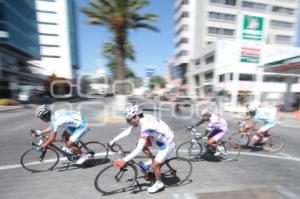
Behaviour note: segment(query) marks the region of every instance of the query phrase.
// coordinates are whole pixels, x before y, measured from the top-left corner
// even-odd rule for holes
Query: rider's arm
[[[240,121],[243,122],[251,119],[253,118],[249,115],[247,116],[243,119]]]
[[[50,126],[46,128],[41,130],[41,132],[42,134],[51,132],[51,126]]]
[[[40,146],[43,148],[45,148],[49,145],[54,141],[55,141],[56,137],[56,132],[51,132],[49,137],[47,141]]]
[[[204,123],[206,121],[203,120],[201,120],[194,125],[192,126],[196,127]]]
[[[122,132],[117,136],[114,138],[113,139],[110,144],[112,144],[125,137],[131,134],[132,130],[132,127],[130,127],[128,128]]]
[[[142,152],[143,149],[147,142],[146,143],[146,139],[142,138],[140,138],[135,149],[129,154],[125,157],[123,159],[124,162],[128,162],[129,161],[139,154],[141,152]]]

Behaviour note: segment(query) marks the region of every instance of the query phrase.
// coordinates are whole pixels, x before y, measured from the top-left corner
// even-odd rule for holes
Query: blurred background
[[[7,105],[50,103],[59,100],[89,97],[106,97],[118,94],[124,94],[170,102],[192,103],[204,100],[219,100],[224,110],[243,112],[249,103],[277,106],[282,111],[297,112],[300,106],[300,57],[299,38],[299,0],[293,0],[195,0],[137,1],[136,6],[122,4],[127,13],[122,15],[106,11],[110,9],[101,7],[99,1],[79,0],[0,0],[0,105]],[[131,80],[135,88],[114,89],[113,85],[116,80]]]

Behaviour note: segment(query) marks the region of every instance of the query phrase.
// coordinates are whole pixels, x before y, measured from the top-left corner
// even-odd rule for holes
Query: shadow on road
[[[58,170],[60,172],[71,170],[82,169],[86,169],[99,165],[105,164],[111,161],[109,160],[111,159],[105,159],[102,158],[98,159],[93,159],[87,160],[81,165],[79,165],[75,163],[66,162],[68,163],[63,163],[64,165],[56,168],[55,170]]]

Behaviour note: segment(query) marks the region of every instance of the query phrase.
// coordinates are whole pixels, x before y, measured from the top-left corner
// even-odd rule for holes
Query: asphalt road
[[[273,154],[262,151],[243,150],[237,162],[217,162],[201,161],[193,162],[193,172],[189,183],[183,186],[167,188],[163,191],[153,195],[147,193],[146,183],[142,188],[127,192],[109,196],[102,196],[94,187],[94,178],[101,169],[110,164],[110,162],[87,168],[72,167],[68,170],[62,169],[67,162],[62,162],[52,171],[37,173],[31,173],[22,168],[19,163],[21,154],[30,147],[29,142],[33,139],[29,134],[29,130],[45,127],[43,123],[34,118],[34,108],[5,113],[0,113],[0,124],[1,130],[0,149],[1,153],[0,164],[0,191],[2,199],[37,198],[87,198],[91,199],[96,198],[215,198],[276,198],[280,199],[287,198],[300,198],[300,149],[299,128],[279,125],[272,130],[272,134],[281,136],[286,140],[286,145],[280,153]],[[127,124],[113,120],[104,123],[100,118],[104,110],[103,103],[112,107],[113,97],[106,101],[102,99],[70,104],[56,104],[55,108],[66,107],[81,111],[88,116],[90,131],[83,140],[95,140],[105,143],[127,127]],[[146,104],[145,109],[147,113],[158,114],[175,132],[177,145],[190,138],[185,132],[185,128],[190,124],[196,122],[197,118],[193,117],[175,117],[167,106],[160,107],[158,112]],[[131,135],[120,142],[126,149],[133,149],[139,135]],[[236,119],[225,115],[232,133],[237,129]]]

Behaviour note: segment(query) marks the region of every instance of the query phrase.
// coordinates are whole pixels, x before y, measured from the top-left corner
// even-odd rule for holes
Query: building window
[[[233,73],[230,73],[230,78],[229,78],[231,82],[233,79]]]
[[[57,23],[53,22],[43,22],[39,21],[38,24],[52,25],[59,25]]]
[[[277,6],[273,6],[272,9],[273,12],[286,14],[291,15],[295,14],[294,13],[294,9],[288,8]]]
[[[60,58],[60,56],[52,55],[41,55],[41,57],[46,58]]]
[[[268,75],[264,75],[263,77],[263,81],[266,82],[284,82],[285,80],[285,78],[281,76],[276,76]]]
[[[176,35],[178,35],[183,31],[187,31],[188,29],[188,25],[182,25],[178,30],[176,33]]]
[[[211,3],[221,4],[226,5],[235,6],[236,4],[236,0],[210,0]]]
[[[188,18],[189,17],[189,13],[187,12],[181,12],[183,13],[179,16],[181,17],[178,17],[177,21],[176,19],[176,24],[183,18]]]
[[[270,22],[270,26],[272,27],[287,28],[291,28],[293,27],[293,23],[289,22],[279,21],[275,20],[271,20]]]
[[[276,35],[275,37],[276,41],[281,42],[287,43],[291,42],[292,37],[291,36],[281,35]]]
[[[213,34],[221,35],[232,36],[234,35],[234,31],[235,30],[222,28],[208,27],[208,33]]]
[[[59,47],[59,45],[46,44],[42,44],[39,46],[44,47]]]
[[[182,38],[176,43],[176,47],[177,47],[184,43],[188,43],[188,38],[184,38],[186,37]]]
[[[255,81],[256,80],[256,76],[252,74],[239,74],[239,81]]]
[[[234,21],[236,20],[236,16],[231,14],[220,13],[214,12],[209,12],[209,18],[211,19],[225,21]]]
[[[39,35],[46,36],[60,36],[58,34],[46,33],[38,33]]]
[[[56,11],[52,11],[40,10],[36,10],[37,12],[42,13],[54,14],[58,14],[57,13]]]
[[[182,56],[187,56],[188,55],[188,51],[184,50],[180,51],[176,56],[178,58]]]
[[[213,72],[209,72],[204,74],[205,80],[209,80],[213,79]]]
[[[219,82],[225,82],[225,74],[221,74],[223,75],[219,75]]]
[[[267,6],[266,4],[251,2],[247,1],[243,1],[242,3],[242,7],[252,9],[262,10],[266,10]]]
[[[197,65],[197,66],[201,64],[201,59],[199,58],[194,61],[195,65]]]
[[[207,56],[206,55],[205,62],[207,64],[209,64],[214,62],[214,54],[212,54]]]
[[[187,0],[182,0],[179,4],[175,11],[178,12],[179,9],[180,11],[180,8],[184,5],[190,4],[189,3],[189,1]]]

